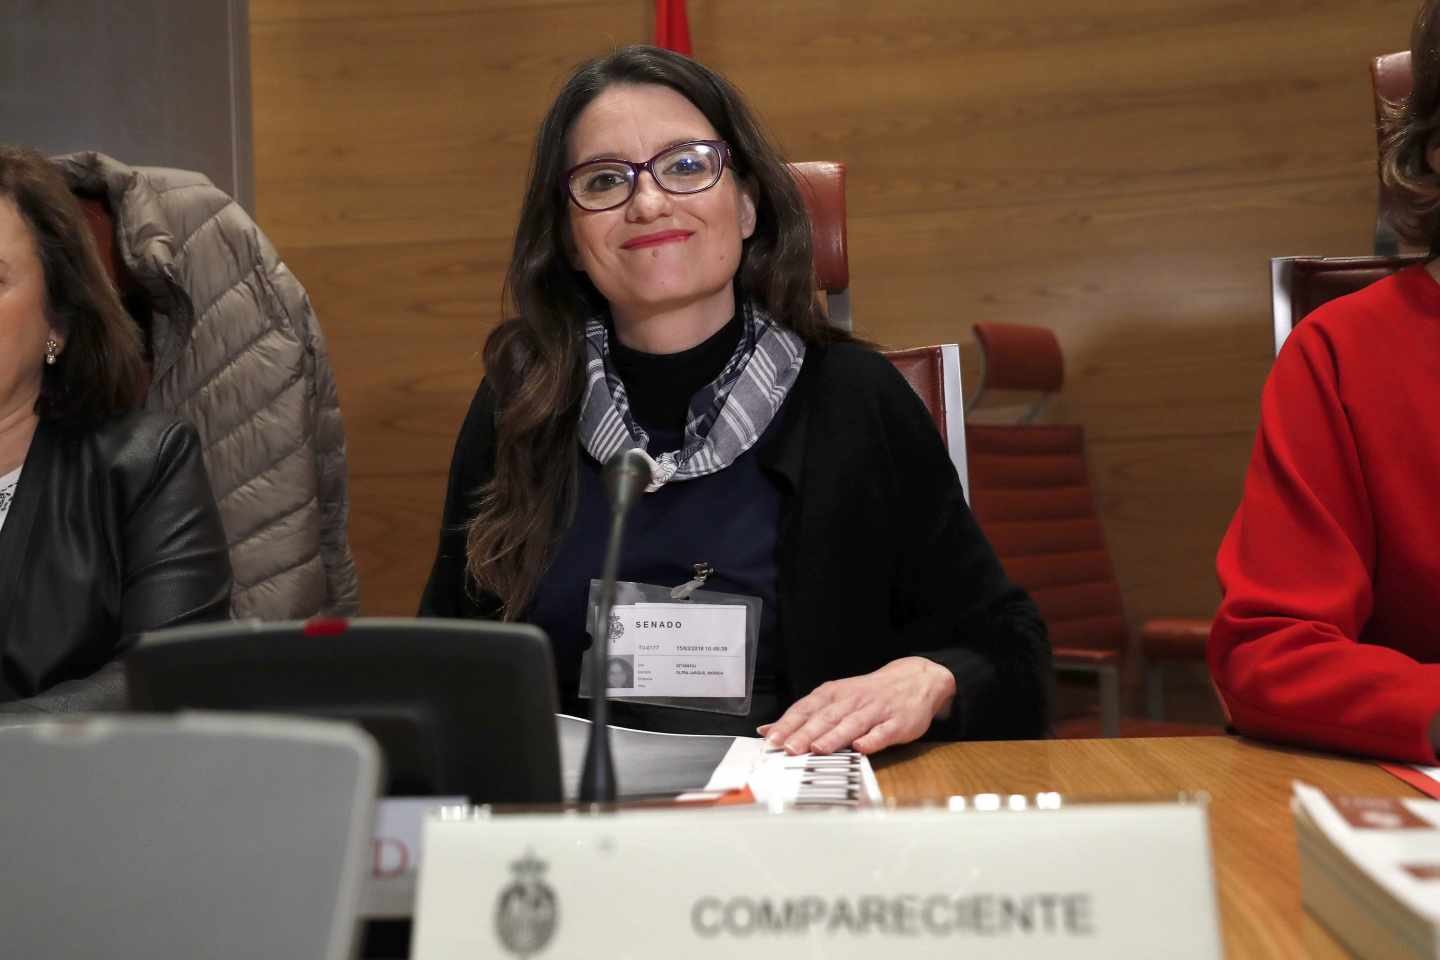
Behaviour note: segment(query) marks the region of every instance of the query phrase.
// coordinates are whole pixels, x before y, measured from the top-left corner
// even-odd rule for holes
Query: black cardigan
[[[950,718],[933,724],[929,736],[947,739],[1024,739],[1048,735],[1053,677],[1045,626],[1029,597],[1008,579],[969,510],[945,446],[921,401],[888,360],[866,347],[844,344],[809,347],[800,375],[780,414],[785,419],[757,452],[763,466],[779,483],[785,499],[779,543],[779,621],[791,685],[802,694],[826,681],[866,673],[904,655],[923,655],[948,667],[956,677],[956,695]],[[466,588],[463,524],[473,515],[474,494],[493,474],[495,397],[487,380],[480,385],[461,431],[452,462],[438,553],[419,609],[422,616],[491,618],[499,607],[494,598]]]
[[[80,710],[117,710],[126,706],[117,658],[143,632],[173,625],[228,618],[231,574],[226,538],[204,468],[198,436],[189,424],[171,417],[137,412],[117,416],[92,429],[68,429],[42,420],[32,440],[10,511],[0,532],[0,714]]]

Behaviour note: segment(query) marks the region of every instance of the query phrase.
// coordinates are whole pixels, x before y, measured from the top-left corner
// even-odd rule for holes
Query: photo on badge
[[[607,662],[607,687],[610,693],[632,690],[634,686],[634,657],[629,655],[610,655]]]

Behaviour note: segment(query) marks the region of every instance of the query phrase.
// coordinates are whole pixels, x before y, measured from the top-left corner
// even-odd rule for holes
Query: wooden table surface
[[[1301,906],[1295,835],[1289,805],[1292,781],[1298,779],[1336,795],[1418,796],[1413,789],[1372,763],[1265,745],[1227,736],[1190,738],[1031,741],[912,745],[877,756],[875,766],[885,796],[900,802],[936,801],[952,795],[985,793],[1024,794],[1053,791],[1074,799],[1145,799],[1203,792],[1210,796],[1210,831],[1223,940],[1228,958],[1346,957],[1350,956]]]

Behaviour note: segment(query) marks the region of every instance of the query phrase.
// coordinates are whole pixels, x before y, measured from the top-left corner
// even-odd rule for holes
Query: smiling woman
[[[754,189],[729,177],[725,185],[713,190],[726,178],[725,157],[730,151],[701,111],[674,89],[653,85],[614,86],[597,96],[575,121],[567,144],[570,156],[592,158],[569,171],[568,192],[578,210],[570,220],[574,266],[585,273],[608,303],[618,339],[625,346],[652,354],[673,354],[698,344],[721,329],[735,313],[734,284],[743,242],[756,231]],[[612,159],[626,156],[651,157],[643,163]]]
[[[743,603],[745,617],[717,616],[735,634],[680,637],[689,649],[746,649],[746,630],[759,640],[735,671],[717,655],[700,672],[715,682],[705,693],[679,693],[692,675],[662,656],[635,653],[633,685],[673,706],[621,702],[611,707],[619,723],[655,729],[766,734],[792,751],[873,750],[922,737],[1042,737],[1048,728],[1049,653],[1043,624],[1028,597],[1007,579],[969,511],[944,446],[916,395],[885,359],[830,325],[815,299],[809,222],[797,186],[739,94],[721,77],[677,53],[631,46],[578,67],[542,122],[506,285],[516,315],[496,329],[485,346],[486,372],[456,444],[437,557],[421,605],[422,614],[527,620],[544,628],[553,645],[563,704],[576,711],[590,580],[599,575],[609,514],[599,468],[615,452],[638,447],[655,460],[654,482],[633,509],[620,577],[663,588],[704,585],[706,602]],[[720,708],[735,681],[750,697],[741,716]],[[630,642],[611,622],[611,651]]]

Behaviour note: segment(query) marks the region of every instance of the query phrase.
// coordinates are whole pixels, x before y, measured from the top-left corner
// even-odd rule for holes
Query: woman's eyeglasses
[[[730,154],[729,146],[721,140],[695,140],[671,146],[643,163],[619,159],[597,159],[580,164],[565,172],[567,194],[577,206],[586,211],[597,212],[613,209],[627,203],[635,191],[640,172],[649,171],[657,186],[668,193],[680,195],[703,192],[719,182]]]

